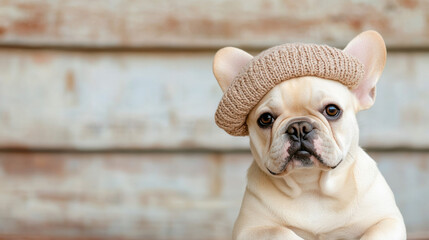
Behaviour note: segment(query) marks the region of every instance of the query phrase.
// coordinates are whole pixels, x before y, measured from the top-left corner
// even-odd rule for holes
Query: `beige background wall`
[[[272,45],[294,41],[324,43],[341,48],[362,30],[375,29],[383,35],[388,47],[387,66],[378,86],[377,102],[374,107],[358,116],[361,130],[361,143],[377,161],[381,170],[392,188],[406,221],[410,239],[429,239],[429,112],[429,2],[424,0],[340,1],[299,1],[285,0],[202,1],[192,0],[173,1],[91,0],[60,1],[24,0],[0,0],[0,239],[144,239],[159,240],[176,239],[191,240],[196,239],[222,240],[230,239],[232,225],[238,212],[245,184],[245,172],[251,161],[246,138],[233,138],[215,126],[213,117],[221,92],[211,72],[212,57],[218,48],[229,45],[242,47],[254,54]]]

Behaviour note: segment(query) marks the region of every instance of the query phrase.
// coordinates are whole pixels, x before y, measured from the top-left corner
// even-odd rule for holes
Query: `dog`
[[[254,100],[251,96],[258,95],[261,90],[256,89],[242,90],[244,83],[233,83],[243,79],[253,79],[251,85],[257,88],[264,84],[271,84],[268,92],[261,95],[249,110],[242,110],[248,105],[232,100],[218,107],[217,124],[233,135],[249,135],[251,152],[254,160],[248,171],[248,180],[240,211],[233,230],[233,239],[242,240],[354,239],[371,240],[406,240],[406,230],[402,216],[396,204],[392,191],[379,171],[375,162],[358,144],[359,132],[356,113],[369,108],[374,104],[376,84],[384,68],[386,56],[386,47],[382,38],[376,31],[367,31],[358,35],[342,50],[334,52],[348,59],[345,63],[357,60],[356,67],[348,71],[359,79],[352,88],[343,83],[350,78],[341,75],[336,81],[313,73],[315,67],[326,76],[339,69],[327,69],[327,62],[339,65],[327,55],[328,60],[324,61],[312,49],[308,54],[319,62],[315,64],[296,60],[300,50],[291,50],[288,59],[295,57],[288,65],[300,68],[306,63],[311,74],[292,74],[288,80],[282,80],[274,86],[266,80],[276,75],[277,67],[270,68],[267,62],[258,67],[250,63],[255,58],[241,49],[230,47],[223,48],[216,53],[213,64],[213,72],[226,98],[235,95],[243,97],[247,92],[251,93],[246,99]],[[282,57],[277,49],[272,56]],[[228,124],[220,123],[223,118],[228,119]],[[274,57],[261,56],[267,61]],[[237,124],[238,119],[246,123]],[[265,71],[262,75],[257,71]],[[298,69],[298,73],[304,72]]]

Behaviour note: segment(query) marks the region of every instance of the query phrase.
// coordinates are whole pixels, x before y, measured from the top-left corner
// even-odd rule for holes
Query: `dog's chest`
[[[278,209],[278,216],[287,223],[293,223],[299,227],[308,226],[320,225],[320,223],[341,221],[342,222],[349,220],[351,214],[343,211],[346,210],[346,204],[335,199],[321,196],[318,192],[313,192],[311,193],[306,193],[296,198],[290,199],[290,198],[273,201],[272,206],[278,206],[273,209]],[[348,202],[347,205],[352,203]]]
[[[332,239],[349,239],[358,238],[364,230],[364,226],[360,227],[355,225],[353,226],[346,224],[353,221],[353,217],[354,213],[351,210],[350,204],[354,204],[354,202],[350,201],[346,203],[333,198],[323,197],[319,192],[314,192],[310,193],[306,193],[294,199],[283,199],[283,201],[277,201],[271,206],[277,206],[272,209],[278,209],[275,213],[287,227],[291,228],[299,235],[305,239],[313,239],[317,240]]]

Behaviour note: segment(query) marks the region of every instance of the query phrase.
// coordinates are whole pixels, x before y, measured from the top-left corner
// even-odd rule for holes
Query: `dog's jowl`
[[[248,182],[239,215],[234,226],[233,239],[247,240],[342,239],[358,239],[401,240],[406,239],[405,226],[392,192],[378,169],[374,160],[359,147],[359,132],[356,116],[357,112],[370,108],[375,100],[376,84],[383,70],[386,57],[386,49],[382,37],[374,31],[367,31],[357,36],[342,50],[324,45],[294,43],[277,46],[266,50],[254,57],[240,49],[229,47],[219,50],[215,55],[213,67],[214,74],[224,93],[215,115],[217,125],[233,136],[249,136],[251,150],[254,160],[248,171]]]

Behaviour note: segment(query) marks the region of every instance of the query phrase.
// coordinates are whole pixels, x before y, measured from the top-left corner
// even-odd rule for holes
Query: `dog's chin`
[[[283,176],[288,174],[294,171],[295,170],[309,168],[307,169],[316,168],[322,170],[330,170],[334,168],[335,167],[330,167],[323,163],[323,160],[322,160],[315,156],[307,153],[302,154],[298,153],[293,155],[289,158],[284,160],[284,164],[279,168],[281,169],[271,169],[267,167],[268,172],[272,175],[277,176]]]

